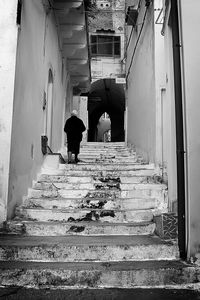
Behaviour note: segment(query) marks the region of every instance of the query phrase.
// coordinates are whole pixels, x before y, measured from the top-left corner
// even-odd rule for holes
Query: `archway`
[[[106,112],[110,116],[111,124],[111,142],[117,142],[124,141],[125,134],[124,129],[124,121],[125,101],[125,97],[124,88],[122,84],[116,84],[114,79],[102,79],[93,83],[90,91],[88,97],[88,104],[89,124],[88,137],[88,141],[97,141],[97,128],[100,117]]]

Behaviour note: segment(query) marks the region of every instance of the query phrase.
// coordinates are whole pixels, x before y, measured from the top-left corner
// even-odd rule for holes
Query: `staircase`
[[[155,228],[154,217],[162,213],[166,213],[168,205],[167,192],[167,187],[155,180],[155,170],[153,164],[146,164],[132,151],[126,147],[124,143],[87,143],[81,147],[80,157],[81,162],[77,164],[58,164],[58,156],[49,156],[47,163],[29,191],[21,206],[16,209],[16,218],[3,225],[0,244],[0,286],[10,286],[68,288],[103,288],[118,287],[129,288],[134,287],[191,284],[197,282],[198,269],[179,260],[179,253],[176,240],[165,241],[155,235]]]

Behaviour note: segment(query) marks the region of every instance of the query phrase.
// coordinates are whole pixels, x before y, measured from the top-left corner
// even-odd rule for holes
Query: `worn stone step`
[[[129,164],[133,165],[141,163],[142,161],[137,159],[137,158],[118,158],[102,158],[97,156],[95,157],[90,156],[90,155],[82,157],[84,156],[81,155],[79,156],[80,162],[78,162],[78,165],[90,164],[94,163],[93,164],[99,163],[104,164],[113,163],[118,165],[125,164]],[[67,161],[67,157],[65,160]]]
[[[104,198],[106,197],[111,198],[115,198],[120,197],[120,191],[118,190],[108,190],[102,191],[104,190],[99,191],[91,190],[91,192],[86,189],[80,190],[82,189],[68,189],[70,190],[65,189],[45,190],[29,189],[28,192],[28,198],[43,198],[41,197],[48,198],[53,198],[57,197],[66,198],[84,198],[89,197],[94,198],[98,197],[99,198]]]
[[[117,158],[121,159],[126,158],[135,158],[138,156],[134,153],[129,154],[131,153],[128,151],[105,151],[99,150],[101,151],[96,150],[94,151],[81,151],[79,155],[79,156],[86,157],[84,156],[88,157],[89,156],[94,157],[111,158]]]
[[[55,183],[59,182],[68,183],[87,183],[114,182],[119,182],[123,184],[129,183],[131,184],[142,183],[146,184],[147,183],[153,182],[158,183],[159,178],[155,179],[150,176],[124,176],[106,176],[92,176],[92,174],[88,174],[81,177],[82,171],[80,175],[80,173],[76,175],[71,176],[65,175],[50,175],[42,174],[38,175],[37,182],[48,182]]]
[[[69,183],[67,182],[53,182],[49,183],[45,182],[37,182],[33,183],[33,189],[38,190],[46,190],[50,191],[51,190],[53,191],[61,189],[68,190],[78,190],[76,189],[85,190],[94,190],[95,188],[95,186],[93,182],[84,183],[80,182]]]
[[[85,153],[83,154],[92,153],[104,154],[112,155],[113,153],[122,154],[120,153],[124,154],[123,153],[131,155],[134,154],[136,155],[136,152],[131,151],[127,148],[120,147],[116,148],[113,148],[113,147],[109,149],[107,148],[88,148],[84,147],[86,148],[81,147],[80,150],[80,154]]]
[[[11,262],[2,261],[0,268],[0,286],[6,286],[32,287],[40,289],[41,287],[45,288],[74,288],[78,289],[83,288],[124,288],[147,287],[169,287],[192,284],[200,281],[200,269],[198,266],[177,260],[170,261],[166,260],[157,261],[151,260],[153,261],[123,261],[106,263],[108,262],[78,262],[74,263],[44,262],[25,262],[21,261]]]
[[[86,170],[82,169],[81,171],[75,168],[71,170],[68,170],[62,167],[60,168],[62,169],[54,169],[52,170],[43,168],[41,174],[44,175],[63,176],[84,176],[96,176],[101,177],[101,176],[105,177],[109,176],[113,177],[113,176],[117,177],[122,176],[130,177],[135,176],[135,177],[142,176],[154,176],[155,169],[154,171],[153,167],[152,169],[148,169],[142,168],[144,169],[136,169],[134,165],[134,170]]]
[[[119,261],[156,260],[173,260],[178,258],[179,253],[177,245],[171,242],[166,242],[155,236],[112,236],[83,236],[39,237],[33,236],[29,237],[7,236],[1,236],[0,243],[0,260],[17,261],[37,261],[64,262],[87,261],[102,261],[106,262]]]
[[[135,153],[131,153],[128,151],[113,151],[115,150],[109,151],[95,150],[93,151],[81,151],[79,154],[79,156],[87,157],[89,156],[94,157],[105,158],[109,159],[110,158],[128,159],[129,158],[141,158]]]
[[[91,170],[96,171],[98,170],[101,171],[105,170],[110,171],[122,171],[127,170],[131,171],[138,170],[145,170],[150,169],[150,170],[154,169],[154,165],[152,164],[117,164],[111,164],[113,163],[103,164],[98,163],[92,164],[88,164],[84,163],[86,164],[60,164],[60,169],[67,170],[67,171],[70,170],[89,171]]]
[[[95,148],[95,147],[99,148],[101,147],[106,148],[110,148],[114,147],[118,148],[123,147],[127,147],[126,143],[124,142],[111,142],[107,143],[101,142],[86,142],[88,143],[83,144],[85,143],[81,143],[81,148],[90,147]]]
[[[79,171],[79,174],[73,176],[63,175],[55,175],[39,174],[37,177],[37,182],[47,182],[56,183],[60,182],[65,183],[92,183],[93,181],[93,176],[89,175],[89,174],[82,176]]]
[[[137,189],[129,190],[109,189],[101,189],[95,190],[94,188],[90,190],[86,189],[55,189],[51,190],[47,189],[46,190],[34,189],[29,189],[28,192],[28,198],[57,198],[55,197],[62,198],[103,198],[108,197],[109,199],[122,198],[146,198],[148,197],[156,199],[162,203],[166,204],[168,200],[167,195],[167,191],[163,190],[149,189]]]
[[[138,235],[149,235],[154,233],[155,229],[155,223],[151,222],[120,223],[84,222],[55,222],[21,221],[10,221],[3,225],[5,226],[2,229],[2,233],[7,234],[20,234],[32,236],[55,236],[78,235]]]
[[[30,208],[36,208],[53,209],[60,208],[58,209],[67,208],[71,208],[78,209],[86,208],[93,209],[97,208],[106,209],[130,209],[141,210],[159,208],[161,205],[156,199],[152,198],[132,198],[128,199],[122,198],[111,199],[103,198],[86,198],[82,199],[70,198],[26,198],[23,203],[23,207]]]
[[[138,190],[150,190],[150,191],[154,190],[159,193],[160,192],[167,190],[167,186],[162,184],[154,184],[144,183],[146,184],[139,183],[135,184],[131,183],[120,183],[120,179],[118,180],[113,180],[102,182],[104,181],[99,181],[94,179],[90,181],[92,182],[78,182],[80,181],[70,183],[68,182],[34,182],[33,185],[33,189],[42,190],[46,190],[73,189],[78,189],[82,190],[86,189],[90,190],[99,189],[103,189],[103,190],[115,188],[123,191]]]
[[[153,212],[150,210],[132,210],[134,209],[122,210],[118,209],[112,210],[88,208],[78,209],[68,209],[70,208],[62,209],[52,209],[32,208],[28,208],[21,206],[16,209],[16,217],[25,220],[50,221],[88,221],[109,222],[113,223],[132,222],[151,222],[153,219]]]
[[[68,182],[37,182],[33,183],[33,189],[40,190],[54,190],[65,189],[69,190],[73,189],[77,190],[78,189],[82,190],[86,189],[88,190],[92,190],[105,189],[103,190],[110,189],[119,189],[120,191],[120,183],[113,180],[109,182],[104,182],[98,181],[93,180],[93,181],[87,183],[77,182],[70,183]],[[130,189],[130,187],[124,186],[124,189]]]

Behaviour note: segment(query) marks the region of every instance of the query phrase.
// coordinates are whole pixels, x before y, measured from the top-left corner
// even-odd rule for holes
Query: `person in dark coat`
[[[75,154],[75,163],[78,163],[79,159],[78,160],[78,156],[80,149],[80,143],[82,139],[82,131],[83,133],[86,129],[86,128],[82,120],[77,116],[78,114],[76,110],[73,110],[71,114],[71,117],[68,119],[67,120],[64,127],[64,130],[67,135],[67,139],[68,155],[68,163],[72,163],[72,153]]]

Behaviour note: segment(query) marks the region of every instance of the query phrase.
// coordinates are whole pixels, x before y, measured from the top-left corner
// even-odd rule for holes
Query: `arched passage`
[[[93,83],[90,91],[88,97],[88,106],[89,122],[88,141],[96,141],[96,135],[97,125],[102,114],[106,112],[110,116],[111,124],[111,141],[114,142],[124,141],[124,119],[125,103],[125,99],[124,88],[122,84],[116,84],[114,79],[102,79]]]

